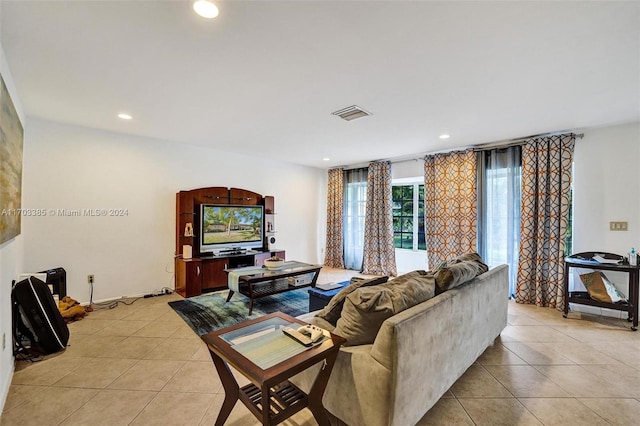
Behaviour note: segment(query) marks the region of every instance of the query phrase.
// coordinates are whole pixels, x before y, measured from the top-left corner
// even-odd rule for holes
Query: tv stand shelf
[[[276,255],[284,259],[286,252],[272,249],[268,251],[269,247],[266,237],[271,234],[266,231],[265,217],[274,214],[274,197],[266,196],[244,189],[221,187],[209,187],[177,192],[176,197],[176,223],[175,234],[176,238],[175,255],[175,286],[176,292],[184,297],[196,296],[204,292],[227,288],[227,278],[225,269],[249,266],[261,266],[268,257]],[[218,254],[200,252],[200,239],[202,222],[200,217],[202,204],[215,205],[263,206],[264,214],[262,226],[265,239],[260,250],[250,250],[244,253],[231,252]],[[184,246],[191,246],[192,258],[184,259]],[[191,232],[187,233],[188,228]]]

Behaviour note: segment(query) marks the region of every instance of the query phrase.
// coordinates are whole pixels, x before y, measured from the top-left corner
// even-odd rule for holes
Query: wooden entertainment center
[[[247,266],[262,266],[264,261],[274,255],[285,260],[285,251],[281,250],[267,251],[268,244],[263,240],[262,251],[256,250],[241,254],[215,255],[200,252],[199,236],[200,232],[200,205],[205,204],[235,205],[264,206],[264,230],[265,240],[275,233],[273,217],[275,213],[274,206],[274,196],[263,196],[254,192],[242,189],[221,187],[210,187],[185,191],[181,191],[176,194],[176,225],[175,270],[175,291],[184,297],[190,297],[199,295],[203,292],[227,288],[227,278],[226,269]],[[185,253],[183,251],[185,246],[191,246],[192,254],[191,258],[184,258]]]

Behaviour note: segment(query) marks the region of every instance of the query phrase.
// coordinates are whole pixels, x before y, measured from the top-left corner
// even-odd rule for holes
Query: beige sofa
[[[453,384],[499,335],[507,323],[508,281],[508,266],[500,265],[464,284],[401,312],[384,321],[373,344],[341,347],[323,399],[324,406],[332,414],[347,424],[353,426],[399,425],[404,426],[416,424]],[[292,381],[303,389],[308,391],[320,365],[296,376]],[[313,317],[311,313],[302,317],[308,321]]]

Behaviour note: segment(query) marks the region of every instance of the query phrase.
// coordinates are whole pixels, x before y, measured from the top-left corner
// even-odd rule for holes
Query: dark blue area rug
[[[257,299],[254,302],[252,315],[248,316],[249,299],[241,294],[236,293],[229,302],[225,303],[228,292],[227,290],[202,295],[168,303],[199,336],[203,335],[209,332],[244,321],[279,311],[294,316],[298,316],[308,312],[309,302],[308,288],[303,288]]]

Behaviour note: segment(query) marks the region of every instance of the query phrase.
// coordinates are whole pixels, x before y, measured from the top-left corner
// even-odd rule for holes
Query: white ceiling
[[[194,15],[188,1],[0,1],[1,42],[27,116],[141,136],[200,145],[322,168],[389,158],[402,158],[427,152],[563,130],[588,128],[640,120],[640,2],[572,2],[234,1],[219,2],[220,16],[212,21]],[[346,123],[330,113],[354,103],[374,115]],[[135,118],[127,123],[115,117],[118,112],[128,112]],[[446,132],[453,136],[444,142],[437,136]]]

